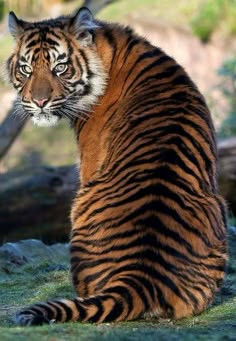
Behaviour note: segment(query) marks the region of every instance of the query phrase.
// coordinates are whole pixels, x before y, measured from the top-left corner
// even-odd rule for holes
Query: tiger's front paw
[[[35,312],[28,310],[24,310],[26,311],[20,311],[19,314],[18,312],[14,318],[14,322],[19,325],[22,326],[37,326],[45,324],[51,324],[55,322],[54,320],[50,320],[45,317],[42,315],[38,314]]]

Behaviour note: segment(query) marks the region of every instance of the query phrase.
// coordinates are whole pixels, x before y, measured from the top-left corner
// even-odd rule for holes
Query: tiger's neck
[[[97,104],[92,107],[91,115],[86,123],[82,122],[77,122],[77,135],[80,163],[80,176],[82,185],[96,178],[97,173],[104,163],[108,153],[112,127],[109,123],[109,119],[118,108],[119,116],[128,96],[133,96],[133,94],[127,92],[125,87],[127,83],[132,82],[134,62],[146,51],[155,49],[143,39],[134,35],[131,30],[122,28],[116,25],[108,25],[102,28],[96,37],[96,46],[98,55],[101,60],[108,77],[107,85],[104,94],[100,96]],[[135,74],[139,73],[144,66],[143,62],[135,66]]]

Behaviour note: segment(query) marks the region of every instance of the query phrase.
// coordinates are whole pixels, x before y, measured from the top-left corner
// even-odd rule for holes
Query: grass
[[[69,275],[67,255],[59,257],[58,260],[55,256],[52,262],[44,259],[41,263],[9,268],[7,272],[2,271],[0,275],[0,300],[1,304],[0,309],[0,329],[1,341],[10,340],[50,341],[61,340],[109,341],[128,340],[132,341],[173,340],[189,341],[202,340],[235,340],[236,316],[236,236],[231,234],[229,238],[230,242],[230,260],[228,266],[228,272],[221,293],[217,295],[214,305],[198,316],[174,322],[167,320],[160,321],[154,320],[104,324],[100,325],[75,323],[56,324],[48,326],[36,327],[21,327],[15,326],[11,319],[15,312],[24,306],[36,302],[59,297],[73,297],[74,293],[71,286]],[[50,266],[57,263],[64,264],[64,270],[50,270]]]

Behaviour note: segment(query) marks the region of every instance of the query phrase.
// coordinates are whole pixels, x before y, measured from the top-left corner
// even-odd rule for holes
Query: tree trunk
[[[0,127],[0,160],[6,154],[18,135],[19,135],[24,126],[27,121],[28,120],[21,117],[16,117],[15,108],[14,104],[13,107],[1,124]]]

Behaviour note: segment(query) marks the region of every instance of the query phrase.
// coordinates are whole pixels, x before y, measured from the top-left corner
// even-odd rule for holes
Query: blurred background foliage
[[[219,86],[220,89],[228,101],[229,109],[225,119],[222,123],[220,128],[218,132],[219,137],[223,138],[232,136],[236,136],[236,59],[235,57],[225,61],[222,66],[218,71],[219,75],[221,76],[222,80]]]
[[[207,42],[215,30],[220,27],[224,31],[228,32],[230,34],[236,34],[236,19],[235,21],[236,13],[236,0],[206,0],[201,3],[197,12],[193,17],[191,21],[191,26],[194,34],[196,34],[203,42]]]
[[[147,23],[151,22],[159,24],[164,23],[169,27],[182,27],[200,40],[203,44],[214,43],[220,44],[227,41],[236,41],[236,0],[180,0],[176,1],[170,0],[117,0],[98,13],[98,18],[109,21],[116,21],[124,23],[136,24],[140,18],[146,18]],[[62,122],[52,129],[34,127],[30,121],[8,154],[0,163],[0,172],[5,172],[10,169],[18,169],[46,164],[56,166],[74,163],[76,159],[76,148],[73,133],[67,122]],[[70,13],[77,9],[83,2],[79,0],[41,0],[0,0],[0,63],[4,66],[4,62],[10,54],[13,47],[13,41],[7,32],[7,13],[12,10],[19,16],[30,20]],[[208,103],[214,115],[220,117],[217,132],[220,138],[236,135],[236,54],[232,53],[231,57],[226,59],[215,73],[219,76],[219,84],[215,84],[220,96],[223,96],[227,109],[222,113],[216,101],[209,98]],[[0,102],[10,102],[13,97],[1,97],[11,92],[11,87],[0,80]],[[4,116],[0,111],[0,123]]]
[[[142,12],[145,16],[145,12],[149,12],[150,16],[156,16],[164,18],[168,18],[168,20],[176,23],[189,24],[196,35],[203,41],[207,41],[215,30],[219,27],[231,34],[236,34],[236,0],[179,0],[175,2],[173,7],[173,0],[123,0],[116,0],[114,4],[105,8],[100,15],[100,17],[112,20],[119,20],[123,15],[127,15],[131,12]],[[44,14],[48,13],[48,8],[59,4],[65,7],[65,13],[81,5],[82,1],[78,0],[19,0],[0,0],[0,21],[11,10],[15,11],[19,16],[38,17],[39,13]],[[100,0],[93,0],[98,2]]]

